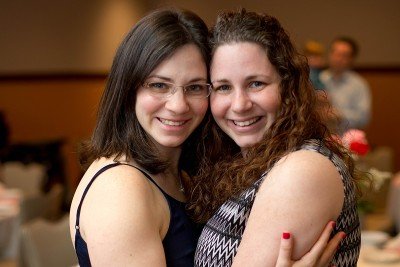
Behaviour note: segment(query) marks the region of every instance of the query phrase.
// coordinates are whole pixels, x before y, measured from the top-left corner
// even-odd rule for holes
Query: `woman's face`
[[[221,45],[216,50],[213,57],[210,71],[213,88],[210,99],[211,109],[214,119],[222,130],[235,141],[235,142],[243,151],[261,141],[264,135],[276,118],[277,112],[281,103],[279,86],[281,79],[274,67],[270,62],[264,49],[258,44],[247,42],[240,42]]]
[[[145,84],[152,84],[151,88],[145,85],[140,87],[137,92],[137,97],[135,107],[136,115],[140,124],[146,132],[155,142],[163,147],[179,147],[189,136],[200,123],[204,117],[208,107],[208,97],[194,98],[184,94],[182,87],[175,88],[177,91],[168,97],[160,97],[158,90],[162,91],[170,83],[179,86],[191,84],[203,84],[207,82],[207,68],[199,49],[194,44],[188,44],[176,50],[173,54],[158,65],[146,79]]]

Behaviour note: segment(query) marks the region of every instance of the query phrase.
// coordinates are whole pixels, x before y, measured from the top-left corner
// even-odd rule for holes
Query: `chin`
[[[158,141],[159,145],[160,145],[166,148],[176,148],[181,146],[184,142],[184,140],[160,140]]]
[[[241,148],[250,148],[258,143],[259,142],[254,142],[254,140],[250,141],[251,140],[234,140],[237,145]]]

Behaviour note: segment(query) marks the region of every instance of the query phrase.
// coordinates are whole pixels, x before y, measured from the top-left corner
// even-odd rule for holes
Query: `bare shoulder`
[[[255,205],[259,207],[259,210],[267,209],[273,212],[278,211],[287,214],[281,217],[289,229],[293,228],[290,224],[286,224],[286,220],[290,220],[301,225],[310,220],[322,222],[315,229],[323,229],[324,225],[330,220],[336,220],[342,209],[344,201],[344,189],[342,180],[340,174],[331,160],[318,152],[306,150],[301,150],[290,153],[279,161],[271,170],[261,185],[255,200]],[[310,225],[317,226],[310,221]]]
[[[276,163],[268,175],[269,176],[267,180],[275,181],[281,183],[289,182],[298,186],[307,185],[311,186],[326,185],[323,187],[336,186],[343,186],[340,174],[331,160],[325,156],[317,152],[308,150],[299,150],[289,154]]]
[[[113,223],[118,223],[117,220],[130,219],[129,217],[134,215],[132,213],[137,212],[142,209],[155,210],[150,208],[156,201],[154,192],[147,178],[138,170],[130,166],[124,165],[119,165],[108,169],[103,172],[91,183],[90,183],[94,176],[104,167],[111,163],[106,161],[100,161],[92,164],[86,172],[79,185],[75,193],[71,208],[71,224],[75,222],[77,209],[86,188],[87,193],[83,200],[80,215],[80,222],[81,234],[85,237],[87,232],[94,226],[100,227],[102,222],[113,219]]]
[[[119,165],[101,173],[91,185],[83,202],[80,215],[80,233],[87,244],[91,255],[91,259],[95,259],[97,263],[116,262],[123,262],[128,259],[132,260],[132,253],[143,249],[138,246],[140,240],[149,240],[142,243],[145,248],[147,243],[149,251],[155,250],[160,251],[163,228],[168,227],[168,205],[162,195],[140,171],[133,167],[125,165]],[[71,207],[71,224],[76,216],[76,209],[84,190],[95,173],[104,166],[91,165],[78,188]],[[139,260],[141,256],[146,254],[141,252],[135,258]],[[74,230],[71,226],[71,235],[74,239]],[[106,244],[112,244],[112,251],[110,246]]]
[[[115,221],[119,219],[131,219],[142,212],[147,212],[156,211],[158,200],[157,195],[150,181],[146,178],[144,174],[137,169],[133,167],[125,165],[119,165],[109,169],[100,174],[92,184],[86,196],[82,205],[82,212],[81,216],[82,226],[85,229],[87,225],[97,221],[98,217],[107,217],[111,218]]]

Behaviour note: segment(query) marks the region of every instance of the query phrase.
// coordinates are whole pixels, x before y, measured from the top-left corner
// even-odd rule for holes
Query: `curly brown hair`
[[[220,205],[232,196],[246,189],[258,179],[263,173],[274,165],[281,158],[300,147],[307,139],[323,139],[326,146],[341,157],[347,165],[351,174],[354,175],[354,163],[349,155],[336,141],[332,139],[331,134],[322,121],[316,109],[316,96],[309,79],[309,68],[305,57],[297,52],[289,37],[276,18],[268,15],[250,12],[243,9],[236,12],[227,12],[219,15],[216,23],[211,32],[211,46],[213,53],[220,45],[241,42],[249,42],[258,44],[265,49],[269,60],[276,69],[281,78],[280,88],[281,104],[276,119],[264,136],[263,140],[249,149],[245,157],[241,156],[240,149],[216,124],[211,118],[206,125],[200,147],[202,155],[202,159],[198,175],[192,179],[188,205],[188,209],[194,219],[199,222],[206,222]]]

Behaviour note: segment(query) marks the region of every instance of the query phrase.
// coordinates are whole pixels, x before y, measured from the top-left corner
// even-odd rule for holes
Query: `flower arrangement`
[[[354,155],[358,156],[362,156],[366,155],[369,151],[370,147],[367,140],[365,132],[362,131],[357,129],[351,129],[346,132],[343,135],[341,140],[344,146],[350,150],[353,154]]]
[[[364,160],[365,156],[369,153],[370,147],[364,131],[356,129],[351,129],[345,132],[340,140],[343,145],[350,151],[352,156],[355,161],[357,169],[361,171],[367,175],[369,179],[364,180],[360,185],[361,189],[365,195],[372,190],[374,192],[378,192],[382,187],[386,180],[390,178],[393,175],[389,172],[384,172],[372,167]],[[367,199],[362,198],[358,200],[358,208],[359,212],[364,213],[372,212],[374,209],[374,205]]]

